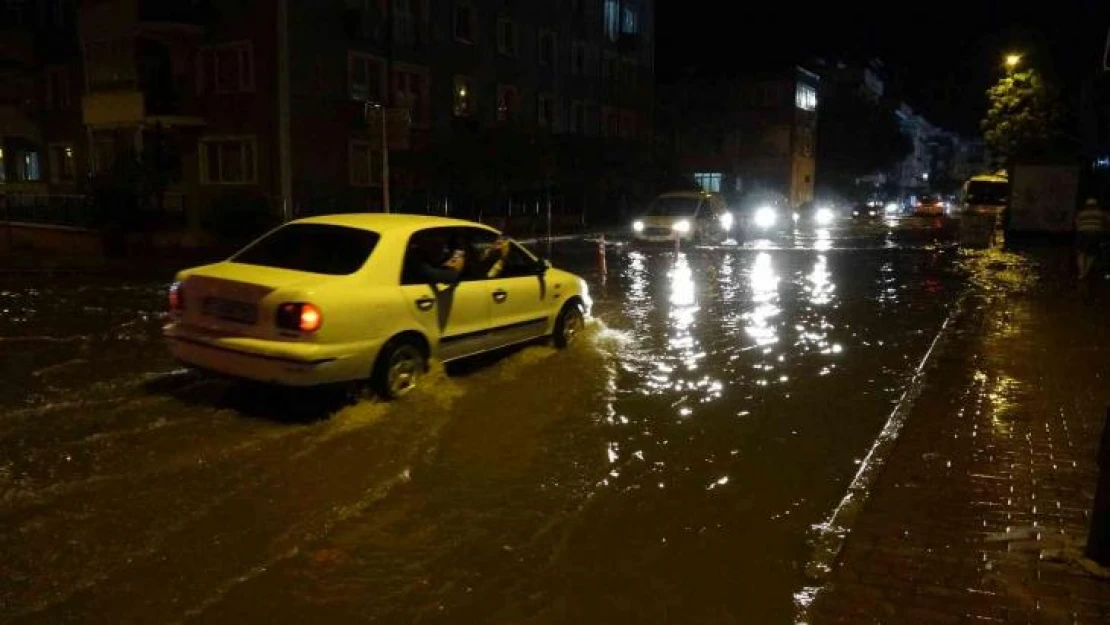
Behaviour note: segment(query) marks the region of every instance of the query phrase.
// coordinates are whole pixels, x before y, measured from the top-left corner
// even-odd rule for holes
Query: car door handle
[[[493,292],[492,295],[493,300],[497,303],[502,303],[507,300],[508,296],[507,292],[499,289],[499,290]]]
[[[426,311],[430,310],[434,307],[435,303],[435,299],[431,297],[425,297],[418,299],[415,303],[418,309],[422,311]]]

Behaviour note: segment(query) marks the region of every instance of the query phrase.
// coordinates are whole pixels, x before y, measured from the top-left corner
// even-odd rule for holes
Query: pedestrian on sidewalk
[[[1106,230],[1106,217],[1099,204],[1095,198],[1088,198],[1084,206],[1075,217],[1078,276],[1080,280],[1085,280],[1100,253]]]

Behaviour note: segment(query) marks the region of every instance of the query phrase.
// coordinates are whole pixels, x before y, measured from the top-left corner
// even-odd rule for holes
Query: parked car
[[[655,199],[647,211],[632,222],[632,232],[634,240],[649,242],[660,242],[680,240],[703,241],[724,240],[733,226],[733,217],[722,197],[717,194],[695,191],[682,191],[663,194]]]
[[[173,356],[187,365],[240,378],[294,387],[367,380],[383,396],[395,399],[416,387],[431,358],[446,362],[549,336],[559,348],[571,343],[581,330],[590,305],[587,286],[580,277],[555,268],[490,227],[470,222],[435,217],[391,214],[356,214],[316,217],[291,222],[268,233],[227,260],[179,272],[169,292],[170,321],[163,330]]]

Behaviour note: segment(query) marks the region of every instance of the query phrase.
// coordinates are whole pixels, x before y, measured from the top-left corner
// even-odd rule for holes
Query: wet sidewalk
[[[1110,280],[1078,288],[1070,274],[1066,248],[965,258],[971,286],[946,337],[926,370],[924,386],[870,495],[847,538],[826,586],[803,619],[814,625],[833,623],[1030,623],[1110,623],[1110,582],[1083,568],[1081,559],[1097,477],[1095,458],[1110,389]]]

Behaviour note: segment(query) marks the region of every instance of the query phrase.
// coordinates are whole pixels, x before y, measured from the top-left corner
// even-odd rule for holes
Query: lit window
[[[620,33],[621,21],[620,8],[618,0],[605,0],[604,9],[604,14],[605,32],[608,38],[612,41],[616,41]]]
[[[254,91],[253,53],[250,42],[238,42],[210,47],[201,51],[201,58],[198,93],[237,93]]]
[[[719,173],[695,173],[694,177],[697,184],[704,192],[719,193],[721,189],[723,174]]]
[[[256,180],[255,138],[251,137],[238,137],[234,138],[207,138],[202,140],[200,148],[201,181],[205,184],[253,184]]]
[[[817,94],[816,89],[812,86],[804,84],[798,84],[796,90],[796,104],[797,108],[807,111],[815,111],[817,107]]]
[[[384,103],[383,90],[385,63],[378,57],[356,52],[349,52],[348,74],[350,99],[365,102]]]
[[[456,117],[470,117],[474,116],[476,99],[475,89],[473,81],[469,77],[459,76],[454,77],[454,106],[453,110]]]
[[[39,154],[37,150],[28,150],[22,152],[21,157],[17,161],[17,165],[16,180],[26,182],[41,181],[41,171]]]

